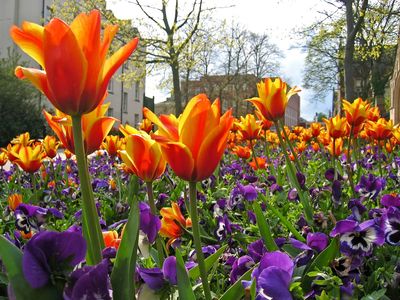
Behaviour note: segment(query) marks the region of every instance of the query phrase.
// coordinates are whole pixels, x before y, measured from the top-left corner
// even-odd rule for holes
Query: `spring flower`
[[[105,116],[110,103],[104,104],[101,103],[97,108],[91,112],[82,116],[82,124],[84,143],[87,156],[88,155],[99,149],[104,139],[112,128],[116,120],[115,118]],[[75,153],[73,134],[72,123],[71,117],[56,109],[56,115],[53,116],[44,110],[43,113],[49,125],[57,135],[64,147],[72,153]]]
[[[385,239],[387,243],[391,245],[398,246],[400,245],[400,209],[397,207],[392,206],[390,207],[389,207],[386,213],[385,224]]]
[[[18,194],[17,193],[9,195],[7,199],[9,208],[13,211],[23,202],[23,198],[21,194]]]
[[[147,203],[141,202],[139,203],[140,215],[140,230],[146,235],[149,242],[151,245],[156,240],[157,234],[159,231],[161,227],[161,222],[158,216],[153,215],[151,212],[150,207]]]
[[[182,236],[184,232],[182,228],[187,228],[192,226],[190,218],[185,219],[181,212],[181,211],[177,203],[173,202],[171,207],[165,207],[160,210],[160,213],[162,217],[161,224],[161,228],[159,232],[161,236],[170,238],[167,243],[167,247],[171,245],[176,239]]]
[[[339,157],[343,150],[343,142],[342,138],[338,138],[336,139],[331,139],[331,140],[330,144],[326,147],[330,154],[332,156]]]
[[[251,151],[249,147],[237,146],[235,146],[232,150],[232,152],[238,156],[240,158],[244,159],[248,159],[251,155]]]
[[[362,124],[367,118],[368,112],[370,105],[370,104],[360,98],[355,99],[352,104],[351,103],[343,98],[342,102],[344,110],[346,113],[347,122],[354,127],[356,127]]]
[[[374,106],[376,107],[370,107],[367,112],[367,119],[371,121],[376,122],[381,116],[380,117],[380,112],[379,107]]]
[[[255,112],[254,112],[258,119],[258,122],[261,126],[263,130],[268,130],[272,127],[273,123],[273,122],[267,119],[263,116],[259,110],[255,110]]]
[[[35,234],[26,245],[24,251],[22,262],[22,267],[25,278],[32,288],[39,288],[44,286],[56,277],[65,276],[66,272],[71,271],[73,267],[84,259],[86,251],[86,242],[80,234],[71,232],[57,232],[45,231]]]
[[[158,131],[154,137],[160,144],[165,158],[177,176],[185,180],[193,182],[204,180],[212,174],[220,160],[225,150],[229,131],[233,122],[230,109],[221,117],[220,101],[216,100],[212,105],[205,94],[199,94],[190,100],[181,116],[177,119],[170,116],[161,115],[159,118],[148,109],[144,108],[144,115],[150,120],[158,126]]]
[[[382,245],[384,242],[384,233],[380,227],[376,224],[375,220],[368,220],[360,224],[356,221],[352,220],[342,220],[338,221],[336,225],[329,235],[332,237],[340,235],[340,248],[341,252],[349,256],[354,255],[367,256],[371,254],[373,249],[373,245]]]
[[[14,162],[26,172],[33,173],[40,169],[42,163],[43,153],[43,149],[41,145],[32,146],[23,146],[19,147],[18,151],[11,150],[11,154],[15,157]]]
[[[392,119],[388,121],[384,118],[379,118],[377,122],[369,121],[367,122],[366,131],[367,135],[372,138],[376,140],[384,140],[388,139],[392,136],[392,132],[394,128]]]
[[[160,145],[145,132],[143,130],[141,134],[130,135],[126,137],[126,149],[121,151],[120,152],[120,156],[130,171],[134,173],[145,182],[151,182],[160,177],[164,173],[166,166],[166,162],[161,152]]]
[[[321,131],[321,124],[316,122],[312,122],[314,123],[311,123],[310,127],[311,133],[314,138],[318,137]]]
[[[262,169],[266,169],[267,163],[265,158],[261,157],[255,157],[249,164],[252,168],[254,170]],[[257,160],[257,164],[256,162],[255,160]]]
[[[325,119],[324,117],[323,121],[325,122],[327,130],[331,138],[338,138],[346,136],[348,133],[348,125],[347,120],[345,117],[341,118],[340,115],[336,115],[336,116],[329,119]]]
[[[136,48],[138,42],[137,38],[132,39],[129,43],[118,50],[110,57],[106,58],[111,42],[118,29],[116,25],[107,25],[103,31],[103,39],[101,39],[101,17],[99,11],[94,10],[88,14],[80,13],[69,26],[59,19],[54,18],[45,27],[29,22],[23,22],[21,28],[13,26],[10,31],[11,36],[15,43],[41,66],[43,70],[20,67],[16,67],[15,74],[21,79],[26,78],[47,97],[56,108],[65,114],[72,115],[81,115],[93,111],[99,104],[105,95],[110,78]]]
[[[119,137],[120,136],[113,135],[109,135],[107,136],[106,136],[104,141],[102,144],[102,149],[106,150],[109,156],[114,157],[117,155],[119,150],[123,150],[125,147],[124,143],[124,139]]]
[[[4,166],[7,163],[8,159],[7,154],[4,150],[3,152],[0,148],[0,167]]]
[[[52,159],[53,158],[57,155],[57,150],[59,146],[59,143],[54,136],[46,136],[43,141],[42,144],[45,152],[47,156],[48,157]]]
[[[153,129],[153,125],[151,121],[149,119],[145,118],[144,118],[140,124],[139,128],[141,128],[139,129],[148,133],[150,133]]]
[[[296,93],[300,92],[300,89],[295,86],[287,93],[287,84],[279,78],[273,80],[270,78],[266,78],[265,80],[258,83],[257,86],[259,97],[252,98],[247,100],[255,105],[255,106],[265,118],[271,121],[276,121],[284,117],[285,111],[289,98]]]
[[[246,117],[240,117],[240,121],[235,125],[237,125],[239,129],[239,133],[241,134],[243,140],[249,140],[258,139],[262,128],[261,126],[256,120],[253,114],[247,114]]]
[[[117,231],[113,230],[111,231],[103,231],[102,233],[105,246],[106,247],[113,247],[116,249],[118,249],[121,241],[121,239],[119,236]]]

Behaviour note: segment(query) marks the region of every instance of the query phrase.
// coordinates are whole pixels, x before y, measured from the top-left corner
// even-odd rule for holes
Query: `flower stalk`
[[[81,115],[73,116],[72,117],[75,153],[77,161],[78,171],[80,182],[80,187],[82,200],[81,204],[83,213],[83,232],[87,245],[87,253],[86,260],[89,265],[94,265],[100,262],[102,258],[101,250],[103,249],[104,245],[98,216],[89,175],[87,163],[87,158],[83,142],[82,127],[82,122]]]
[[[199,267],[202,284],[204,290],[205,300],[211,300],[211,294],[209,285],[208,280],[207,271],[205,265],[204,256],[202,251],[201,242],[199,221],[197,209],[197,203],[196,196],[197,192],[196,187],[196,182],[189,182],[189,190],[190,212],[192,222],[193,232],[193,237],[197,260]]]

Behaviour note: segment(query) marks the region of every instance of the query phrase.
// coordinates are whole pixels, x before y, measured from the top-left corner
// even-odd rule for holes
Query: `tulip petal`
[[[109,25],[104,29],[103,38],[103,39],[101,43],[100,54],[101,59],[104,60],[106,56],[112,41],[114,37],[118,30],[118,26],[116,25]]]
[[[206,137],[203,141],[198,153],[196,168],[196,181],[200,181],[205,179],[209,177],[214,171],[219,162],[220,161],[226,147],[229,131],[233,123],[233,118],[231,118],[231,111],[227,111],[221,119],[221,122],[218,127],[214,128]]]
[[[17,66],[15,70],[15,75],[20,79],[27,79],[38,89],[43,93],[44,93],[51,103],[54,105],[55,102],[52,94],[48,86],[48,83],[46,74],[44,71],[32,68],[26,68]]]
[[[169,140],[178,141],[179,139],[178,128],[178,124],[177,120],[175,116],[171,116],[161,115],[159,119],[152,111],[145,107],[143,109],[143,114],[145,118],[149,120],[157,126],[159,131],[159,134],[165,137]]]
[[[87,155],[91,154],[99,148],[101,144],[112,128],[114,124],[117,119],[110,117],[101,117],[95,121],[91,127],[85,132],[85,145]]]
[[[30,56],[40,65],[44,67],[43,41],[44,31],[44,27],[37,24],[26,21],[22,23],[22,30],[16,26],[12,26],[10,30],[10,34],[14,42],[26,53]]]
[[[255,98],[247,99],[247,101],[252,103],[264,117],[265,118],[269,120],[273,120],[270,117],[270,115],[266,108],[264,103],[263,102],[261,98],[253,97]]]
[[[166,143],[160,143],[163,154],[169,164],[177,176],[185,180],[189,181],[193,181],[194,162],[193,158],[188,147],[183,144],[179,142],[168,142]]]
[[[123,162],[125,163],[128,168],[136,174],[137,174],[137,170],[131,158],[128,154],[126,150],[123,150],[119,152],[119,153]]]
[[[62,21],[58,19],[54,19],[45,27],[44,42],[45,67],[50,88],[57,102],[56,108],[69,115],[75,115],[78,113],[86,113],[91,110],[80,109],[81,105],[85,106],[88,103],[79,103],[80,98],[85,84],[87,72],[87,62],[72,30]]]
[[[73,136],[72,133],[72,128],[71,126],[67,126],[65,127],[58,123],[53,120],[53,116],[44,110],[43,109],[43,113],[45,118],[49,125],[56,134],[59,139],[65,148],[69,150],[71,153],[75,153]]]

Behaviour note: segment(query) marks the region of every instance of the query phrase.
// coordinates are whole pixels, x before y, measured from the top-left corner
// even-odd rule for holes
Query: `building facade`
[[[7,57],[9,49],[18,51],[22,55],[21,58],[22,65],[38,68],[40,67],[28,56],[19,49],[13,42],[10,37],[9,31],[12,25],[20,26],[23,21],[28,21],[44,25],[50,19],[50,7],[54,1],[50,0],[1,0],[0,13],[0,58]],[[137,81],[124,82],[118,79],[127,70],[123,65],[115,74],[108,84],[108,96],[105,102],[111,102],[108,114],[120,120],[121,124],[128,123],[133,126],[142,121],[142,113],[145,85],[145,78]],[[50,102],[42,95],[38,105],[41,107],[51,108]]]

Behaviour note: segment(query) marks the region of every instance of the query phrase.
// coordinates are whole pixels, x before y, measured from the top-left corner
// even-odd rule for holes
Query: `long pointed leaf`
[[[266,247],[268,251],[274,251],[279,249],[276,244],[272,236],[272,234],[269,226],[264,215],[263,214],[260,206],[258,202],[254,200],[253,207],[256,217],[257,224],[259,228],[262,237],[265,243]]]
[[[195,300],[196,298],[194,294],[193,289],[191,285],[187,270],[186,270],[182,256],[179,250],[180,249],[176,249],[177,274],[178,290],[180,299]]]
[[[227,245],[223,245],[225,246],[220,247],[216,252],[205,259],[206,272],[207,270],[207,273],[218,260],[227,247]],[[189,270],[189,275],[191,279],[196,279],[200,277],[200,272],[199,267],[198,265],[193,268]]]
[[[139,210],[137,197],[138,183],[137,176],[131,179],[129,195],[130,193],[130,211],[128,219],[121,242],[119,247],[111,276],[111,281],[113,289],[113,298],[119,300],[134,299],[135,292],[134,281],[134,274],[136,266],[137,247],[138,243],[139,225]]]

